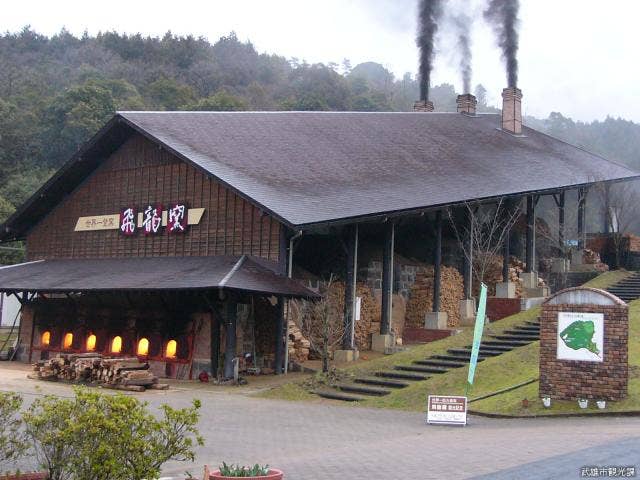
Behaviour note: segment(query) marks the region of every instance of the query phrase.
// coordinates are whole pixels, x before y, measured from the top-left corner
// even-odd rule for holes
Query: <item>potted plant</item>
[[[604,400],[598,400],[597,402],[596,400],[596,404],[598,408],[598,409],[602,410],[606,408],[606,401]]]
[[[550,408],[551,404],[551,398],[548,396],[546,396],[542,398],[542,402],[544,407],[546,408]]]
[[[581,409],[586,409],[588,406],[589,400],[587,399],[582,398],[578,399],[578,404]]]
[[[271,468],[267,465],[263,466],[256,464],[252,467],[248,467],[237,465],[227,465],[224,461],[218,470],[211,472],[208,466],[205,466],[205,471],[204,480],[227,480],[237,478],[246,478],[256,480],[281,480],[285,477],[281,470]]]

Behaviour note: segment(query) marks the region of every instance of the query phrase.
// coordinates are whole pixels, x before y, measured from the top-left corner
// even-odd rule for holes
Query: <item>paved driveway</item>
[[[640,467],[640,418],[582,418],[564,419],[498,420],[472,417],[468,427],[426,426],[422,414],[362,408],[324,403],[297,403],[258,399],[239,393],[220,392],[213,389],[174,388],[165,392],[154,391],[135,395],[155,406],[165,403],[185,407],[195,395],[203,401],[203,413],[200,427],[207,444],[199,449],[196,465],[170,464],[165,469],[166,476],[179,478],[188,469],[199,476],[204,463],[216,465],[222,462],[265,463],[285,469],[287,479],[339,479],[418,478],[422,479],[465,478],[485,475],[489,478],[580,478],[580,467],[587,465],[612,466],[623,462]],[[25,370],[0,368],[0,390],[19,390],[30,399],[44,391],[64,395],[71,394],[69,386],[24,380]]]

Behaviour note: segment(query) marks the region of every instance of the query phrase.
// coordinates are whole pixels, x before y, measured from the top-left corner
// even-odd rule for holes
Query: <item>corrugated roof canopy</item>
[[[317,294],[293,280],[275,273],[275,264],[262,259],[246,256],[217,256],[213,257],[147,257],[47,260],[32,262],[0,268],[0,292],[19,292],[23,291],[49,293],[103,291],[156,291],[222,288],[252,293],[304,298],[316,298]]]
[[[533,192],[553,191],[603,181],[623,180],[638,176],[638,172],[526,127],[520,137],[499,130],[500,116],[495,114],[472,116],[453,113],[313,112],[120,112],[93,140],[7,222],[8,232],[3,232],[1,239],[19,238],[58,201],[71,191],[111,152],[136,130],[211,175],[290,226],[299,226],[455,204],[465,201]]]

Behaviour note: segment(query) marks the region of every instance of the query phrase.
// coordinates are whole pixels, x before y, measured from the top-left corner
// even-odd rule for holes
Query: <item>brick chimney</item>
[[[522,94],[521,90],[515,87],[504,88],[502,95],[503,99],[502,118],[502,128],[503,130],[516,135],[520,135],[522,132],[522,117],[521,106]]]
[[[413,108],[414,112],[433,112],[434,110],[434,105],[432,101],[426,100],[419,100],[421,101],[416,101]]]
[[[464,114],[475,115],[476,111],[477,101],[475,96],[467,93],[468,94],[458,95],[457,98],[457,111]]]

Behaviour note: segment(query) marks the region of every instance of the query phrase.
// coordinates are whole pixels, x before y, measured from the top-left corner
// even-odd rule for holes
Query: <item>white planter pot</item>
[[[545,408],[549,408],[551,405],[551,398],[549,397],[543,397],[542,400],[543,405]]]
[[[578,402],[579,407],[582,409],[586,409],[588,406],[589,399],[579,399]]]
[[[602,410],[606,408],[606,401],[602,400],[598,401],[596,401],[597,407]]]

